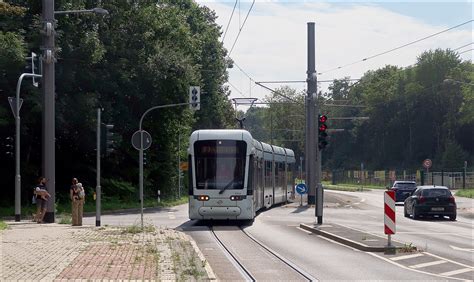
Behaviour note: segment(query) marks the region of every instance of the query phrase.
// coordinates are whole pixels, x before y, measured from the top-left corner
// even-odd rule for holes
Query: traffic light
[[[189,91],[189,97],[190,109],[195,110],[200,110],[200,87],[198,86],[190,86]]]
[[[15,152],[13,151],[15,150],[14,143],[14,138],[9,136],[5,138],[5,151],[6,155],[11,157],[13,156]]]
[[[114,152],[115,145],[116,141],[115,134],[113,131],[114,125],[110,124],[102,124],[101,127],[101,133],[102,131],[101,138],[101,149],[104,155],[106,156],[110,155],[110,153]]]
[[[115,143],[114,136],[114,132],[112,132],[114,125],[108,124],[105,125],[106,133],[105,131],[106,145],[106,155],[108,155],[113,152],[114,152]]]
[[[327,131],[326,133],[328,127],[327,127],[326,123],[327,119],[327,116],[323,115],[319,115],[318,119],[318,123],[319,139],[318,146],[319,150],[323,150],[328,144],[327,140],[326,140],[328,136]]]
[[[144,166],[147,165],[147,156],[146,152],[143,152],[143,164]]]

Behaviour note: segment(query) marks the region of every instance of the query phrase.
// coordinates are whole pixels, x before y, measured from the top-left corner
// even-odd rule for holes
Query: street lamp
[[[42,36],[43,64],[42,82],[43,88],[43,103],[42,130],[43,134],[42,151],[42,162],[43,176],[49,180],[48,185],[48,189],[51,195],[51,200],[48,202],[47,211],[44,218],[44,222],[53,223],[55,220],[54,212],[55,198],[55,29],[55,14],[80,14],[85,13],[108,14],[107,11],[101,8],[96,8],[88,10],[54,11],[54,0],[42,0],[42,21],[43,25]]]

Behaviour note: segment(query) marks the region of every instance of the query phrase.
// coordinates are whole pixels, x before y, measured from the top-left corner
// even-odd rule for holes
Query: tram
[[[189,218],[201,220],[253,220],[260,209],[269,208],[274,205],[286,202],[293,188],[293,176],[295,161],[294,152],[289,149],[271,145],[255,140],[248,131],[237,129],[217,129],[215,130],[197,130],[191,134],[188,151],[189,173]]]

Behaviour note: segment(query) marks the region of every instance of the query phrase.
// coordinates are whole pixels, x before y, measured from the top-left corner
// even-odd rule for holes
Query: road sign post
[[[301,183],[299,184],[295,187],[296,192],[299,194],[300,194],[300,206],[302,206],[302,201],[303,195],[307,193],[308,191],[307,186],[305,184]]]
[[[391,239],[391,234],[395,234],[396,230],[395,209],[395,191],[385,191],[384,196],[384,233],[388,235],[388,239],[387,248],[392,248]]]

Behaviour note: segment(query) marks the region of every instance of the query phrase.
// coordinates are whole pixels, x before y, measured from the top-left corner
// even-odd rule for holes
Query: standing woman
[[[79,193],[80,189],[77,177],[72,179],[72,184],[70,190],[70,197],[72,204],[72,226],[82,226],[82,218],[83,200],[80,196]]]
[[[45,215],[46,211],[46,207],[49,196],[49,194],[47,191],[46,185],[47,179],[44,177],[40,177],[38,180],[38,184],[35,188],[34,192],[36,199],[37,209],[35,219],[37,223],[43,223],[43,219]]]

